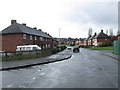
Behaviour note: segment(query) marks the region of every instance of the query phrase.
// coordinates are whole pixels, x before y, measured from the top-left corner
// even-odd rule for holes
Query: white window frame
[[[25,34],[23,34],[23,39],[27,39],[27,35]]]
[[[30,40],[33,40],[33,36],[31,34],[30,36]]]
[[[40,37],[40,40],[43,41],[43,37]]]
[[[35,36],[35,40],[37,40],[37,36]]]

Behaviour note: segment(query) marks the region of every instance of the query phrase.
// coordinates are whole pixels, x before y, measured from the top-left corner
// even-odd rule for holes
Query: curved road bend
[[[73,53],[73,55],[70,59],[63,61],[47,64],[35,66],[23,69],[12,70],[6,71],[2,71],[2,77],[3,81],[2,82],[3,88],[117,88],[118,86],[118,61],[109,57],[101,55],[99,52],[91,50],[83,49],[81,47],[80,53]]]

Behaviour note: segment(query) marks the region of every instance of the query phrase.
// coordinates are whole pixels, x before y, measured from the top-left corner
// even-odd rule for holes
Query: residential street
[[[5,88],[118,88],[118,61],[112,58],[102,55],[101,54],[99,51],[89,50],[81,48],[79,53],[73,53],[72,57],[69,59],[62,61],[46,64],[34,66],[26,68],[13,70],[3,71],[2,72],[2,87]]]

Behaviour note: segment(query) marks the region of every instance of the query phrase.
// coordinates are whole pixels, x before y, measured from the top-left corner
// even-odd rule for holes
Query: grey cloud
[[[118,22],[118,9],[117,2],[95,2],[93,3],[84,3],[76,5],[72,12],[71,11],[70,15],[67,16],[67,20],[68,19],[74,22],[85,24],[89,23],[96,24],[101,24],[105,25],[103,24],[108,25],[117,24]]]

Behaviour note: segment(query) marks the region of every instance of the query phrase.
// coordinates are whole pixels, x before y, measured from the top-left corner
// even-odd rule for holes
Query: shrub
[[[113,43],[111,42],[107,42],[109,43],[99,43],[100,48],[101,47],[112,46],[113,46]]]
[[[83,45],[79,47],[87,48],[90,48],[92,46],[87,45]]]
[[[51,52],[53,53],[51,54],[54,54],[58,52],[59,52],[59,48],[53,48]]]

